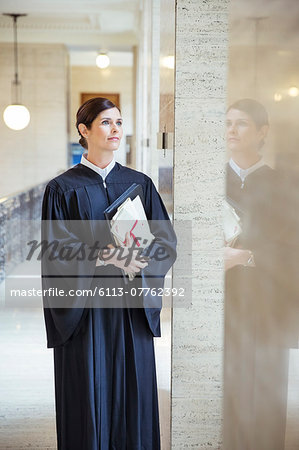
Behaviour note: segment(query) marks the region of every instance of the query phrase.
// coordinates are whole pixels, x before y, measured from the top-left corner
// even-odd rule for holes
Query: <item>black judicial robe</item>
[[[62,299],[44,293],[44,312],[48,346],[54,349],[56,418],[58,450],[160,450],[160,440],[158,404],[153,336],[161,336],[160,325],[161,296],[149,293],[132,299],[128,293],[118,298],[120,307],[115,307],[115,300],[108,296],[101,297],[99,307],[90,306],[89,299],[81,295]],[[71,259],[42,257],[42,277],[43,289],[57,288],[80,290],[98,287],[120,288],[145,287],[157,289],[163,287],[164,277],[176,258],[176,237],[163,203],[150,178],[143,174],[116,163],[106,178],[104,186],[101,176],[80,163],[49,182],[44,193],[42,216],[42,238],[48,242],[59,241],[59,246],[54,249],[55,256],[59,256],[61,248],[68,248],[81,257]],[[143,189],[145,210],[155,240],[148,254],[151,258],[148,265],[133,281],[126,284],[121,270],[112,265],[96,267],[94,258],[88,258],[80,252],[82,244],[91,246],[97,240],[103,249],[112,241],[104,217],[104,210],[133,183],[140,183]],[[163,260],[155,258],[155,249],[163,247],[168,257]],[[130,300],[134,300],[136,307],[131,307]],[[63,301],[63,307],[57,307],[59,301]],[[108,306],[113,299],[113,308]]]
[[[282,237],[285,233],[282,226],[283,216],[278,173],[265,164],[247,176],[243,188],[240,178],[227,163],[226,169],[227,183],[227,200],[234,206],[242,221],[242,233],[234,246],[251,250],[254,255],[256,267],[237,266],[227,271],[225,279],[225,343],[224,374],[224,449],[237,450],[244,448],[251,450],[280,450],[284,448],[288,373],[288,357],[287,348],[291,346],[291,338],[288,333],[288,321],[290,317],[288,301],[278,282],[284,270]]]

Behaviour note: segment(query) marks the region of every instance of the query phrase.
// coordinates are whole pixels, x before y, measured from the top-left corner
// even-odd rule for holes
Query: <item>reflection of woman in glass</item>
[[[249,449],[254,450],[283,450],[284,444],[287,377],[287,353],[283,348],[279,328],[279,295],[275,285],[277,256],[277,239],[279,228],[275,204],[276,172],[266,164],[260,152],[268,132],[268,117],[265,108],[255,100],[243,99],[232,104],[227,111],[227,142],[231,157],[226,167],[227,179],[227,200],[241,219],[241,233],[234,243],[234,247],[226,246],[224,255],[226,274],[225,327],[224,414],[224,436],[225,450]]]
[[[230,107],[227,112],[227,139],[228,147],[231,152],[227,174],[228,178],[227,183],[227,188],[228,202],[235,206],[241,216],[243,211],[248,210],[249,205],[252,201],[252,189],[256,184],[256,179],[262,179],[265,184],[268,177],[272,177],[272,169],[264,163],[263,157],[260,154],[260,150],[263,145],[268,129],[268,118],[265,109],[258,103],[250,99],[246,99],[237,102]],[[232,248],[228,246],[225,249],[225,268],[229,269],[238,265],[249,265],[254,266],[254,256],[251,250],[238,245],[238,248]]]
[[[161,299],[156,296],[163,285],[163,278],[175,259],[176,238],[163,203],[150,178],[142,173],[125,167],[114,160],[114,152],[118,149],[123,133],[121,111],[107,98],[93,98],[82,105],[77,112],[77,128],[80,135],[80,144],[88,150],[78,164],[49,182],[45,191],[43,203],[43,238],[50,242],[58,242],[59,246],[53,258],[43,258],[44,309],[48,344],[54,351],[57,436],[59,450],[159,450],[160,444],[158,402],[153,337],[160,336],[160,319]],[[103,211],[123,194],[134,182],[142,187],[145,213],[150,223],[151,232],[155,237],[147,260],[137,258],[134,250],[128,260],[129,265],[125,266],[126,260],[116,257],[124,253],[124,248],[111,249],[112,242]],[[94,258],[84,257],[80,250],[83,244],[91,248],[96,241],[101,251]],[[100,303],[104,294],[105,307],[90,307],[90,297],[83,292],[93,293]],[[80,256],[67,261],[61,257],[59,250],[65,248]],[[165,249],[167,258],[160,262],[154,256],[156,249]],[[137,274],[129,283],[122,272],[125,268]],[[65,296],[54,299],[50,294],[59,287]],[[130,248],[132,239],[127,234],[123,245]],[[71,225],[77,232],[70,232]],[[134,304],[138,307],[125,307]]]

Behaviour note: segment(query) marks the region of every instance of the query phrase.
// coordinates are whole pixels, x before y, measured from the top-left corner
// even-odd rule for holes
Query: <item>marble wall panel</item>
[[[178,0],[176,12],[176,65],[175,120],[174,183],[174,220],[192,220],[192,295],[186,307],[182,308],[177,300],[173,310],[172,385],[172,449],[194,448],[199,449],[220,449],[222,437],[222,383],[224,283],[222,253],[222,203],[225,189],[225,170],[224,116],[226,103],[227,36],[228,2],[215,0],[200,2],[193,0]],[[174,270],[174,286],[178,280]]]

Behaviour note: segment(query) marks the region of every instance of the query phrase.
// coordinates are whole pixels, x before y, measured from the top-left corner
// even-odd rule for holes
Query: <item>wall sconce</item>
[[[21,130],[27,127],[30,121],[30,115],[29,111],[25,106],[21,104],[21,83],[19,79],[18,66],[18,53],[17,30],[17,21],[18,17],[22,16],[26,16],[26,14],[2,14],[9,16],[13,18],[14,36],[14,59],[15,77],[12,83],[12,103],[6,107],[3,113],[3,118],[5,123],[10,129],[17,130]]]
[[[96,58],[96,64],[99,68],[103,69],[107,68],[110,64],[110,60],[109,56],[105,53],[100,53]]]

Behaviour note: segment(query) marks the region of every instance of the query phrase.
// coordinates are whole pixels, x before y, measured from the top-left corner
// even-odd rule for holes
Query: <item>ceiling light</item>
[[[172,55],[168,55],[170,56],[163,57],[162,61],[162,65],[167,68],[172,69],[174,69],[174,56]]]
[[[103,69],[107,68],[110,64],[110,59],[108,55],[104,53],[100,53],[96,58],[96,64],[99,68]]]
[[[297,97],[299,93],[299,89],[297,87],[293,86],[289,88],[288,91],[289,96],[293,97]]]
[[[12,83],[12,104],[6,107],[3,114],[3,118],[6,125],[10,128],[14,130],[21,130],[27,127],[30,121],[30,115],[29,111],[25,106],[21,104],[21,83],[19,79],[18,66],[18,53],[17,30],[17,21],[18,17],[22,16],[26,16],[26,14],[3,14],[13,18],[14,36],[14,61],[15,77]]]
[[[28,110],[24,105],[17,104],[13,104],[6,107],[3,114],[3,118],[6,125],[10,128],[14,130],[21,130],[27,127],[30,121],[30,114]]]

